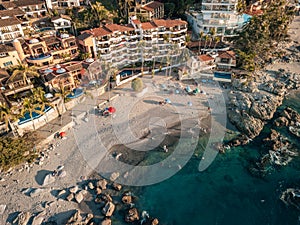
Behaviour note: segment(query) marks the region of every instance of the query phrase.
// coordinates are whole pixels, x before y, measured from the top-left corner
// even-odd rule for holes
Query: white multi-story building
[[[61,8],[78,7],[82,5],[87,5],[89,1],[90,0],[45,0],[46,4],[49,9]]]
[[[187,22],[180,20],[166,20],[160,19],[142,23],[138,20],[131,19],[128,25],[109,24],[101,27],[86,31],[77,38],[78,46],[83,52],[90,53],[93,58],[97,57],[104,61],[111,63],[115,66],[137,62],[142,60],[146,61],[150,61],[154,58],[164,57],[171,53],[170,45],[175,56],[175,51],[185,47],[185,41],[187,30]]]
[[[206,34],[208,34],[213,30],[215,31],[216,35],[228,37],[235,35],[235,31],[240,28],[243,23],[243,19],[241,15],[239,15],[236,9],[237,8],[238,0],[202,0],[201,11],[197,11],[192,9],[191,8],[187,14],[189,23],[191,24],[195,33],[198,34],[202,31]]]
[[[0,19],[0,42],[3,43],[11,41],[17,38],[25,36],[24,35],[23,30],[21,24],[21,22],[16,18],[7,18],[3,19],[4,18]]]

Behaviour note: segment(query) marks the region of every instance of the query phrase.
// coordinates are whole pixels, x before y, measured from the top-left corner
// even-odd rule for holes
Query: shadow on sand
[[[40,185],[43,185],[43,183],[45,176],[53,172],[54,171],[45,170],[41,170],[39,171],[38,171],[35,177],[35,181]]]

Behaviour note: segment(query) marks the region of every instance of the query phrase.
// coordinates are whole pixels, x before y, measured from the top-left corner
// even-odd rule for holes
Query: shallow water
[[[286,207],[283,202],[279,199],[282,191],[290,187],[300,187],[300,157],[295,158],[288,166],[281,168],[276,168],[268,175],[264,178],[253,177],[248,171],[249,163],[258,159],[267,150],[262,148],[262,138],[270,128],[270,124],[264,130],[261,137],[256,138],[249,146],[235,148],[223,155],[219,154],[215,160],[209,168],[203,172],[198,171],[199,158],[195,157],[191,159],[187,165],[179,172],[171,178],[160,183],[142,188],[139,198],[139,204],[143,210],[147,210],[151,216],[159,218],[161,224],[170,225],[241,225],[295,225],[300,224],[300,212],[290,207]],[[300,93],[289,96],[284,105],[290,106],[300,112]],[[285,128],[280,130],[299,146],[299,140],[289,135]],[[206,142],[202,138],[199,142]]]

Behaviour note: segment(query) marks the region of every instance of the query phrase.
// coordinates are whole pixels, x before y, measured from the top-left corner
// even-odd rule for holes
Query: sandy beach
[[[112,117],[105,118],[94,112],[98,99],[87,98],[80,110],[85,108],[88,113],[84,118],[79,118],[74,121],[74,126],[66,131],[67,139],[53,139],[50,144],[54,146],[54,150],[42,149],[46,156],[39,164],[35,163],[27,169],[14,170],[2,176],[0,185],[1,205],[6,205],[5,211],[1,216],[1,224],[11,224],[19,211],[37,213],[41,211],[45,212],[45,221],[55,221],[59,224],[63,224],[70,215],[72,209],[80,209],[86,213],[100,211],[100,209],[92,209],[83,203],[79,204],[73,201],[67,201],[57,197],[57,192],[75,185],[81,182],[85,183],[91,174],[99,173],[108,179],[114,171],[120,173],[118,183],[142,185],[146,183],[155,183],[177,172],[188,160],[192,155],[200,133],[208,132],[209,130],[211,116],[208,107],[207,97],[213,98],[213,94],[220,95],[222,91],[212,84],[203,88],[210,95],[189,96],[182,89],[185,85],[164,76],[157,76],[153,79],[146,76],[142,79],[147,89],[142,97],[137,97],[130,87],[130,83],[118,88],[112,92],[120,96],[108,104],[115,107],[117,111]],[[158,166],[148,171],[152,173],[164,171],[162,175],[152,180],[144,176],[146,172],[136,168],[141,163],[149,151],[156,151],[166,155],[165,163],[155,162]],[[46,175],[53,172],[59,166],[64,166],[65,176],[57,179],[49,185],[42,186],[43,180]],[[168,97],[172,103],[164,106],[159,105],[159,101],[163,100]],[[42,189],[39,194],[32,196],[27,195],[33,189]],[[162,151],[164,144],[171,149],[167,154]],[[117,161],[112,154],[123,153]],[[180,94],[174,94],[176,89],[181,90]],[[86,201],[92,201],[93,197],[89,196]],[[100,220],[104,217],[98,213]],[[176,146],[171,147],[175,140]],[[72,114],[76,114],[75,108]]]
[[[147,185],[162,181],[178,171],[192,156],[199,137],[212,129],[221,133],[215,133],[210,141],[222,141],[222,136],[225,131],[224,122],[226,125],[226,108],[225,104],[227,90],[219,87],[213,83],[200,83],[200,88],[209,95],[203,95],[191,96],[184,93],[183,88],[187,85],[158,74],[152,80],[149,75],[142,78],[147,89],[142,96],[137,96],[130,87],[129,83],[112,91],[119,96],[105,106],[115,106],[116,113],[105,119],[94,111],[99,99],[86,98],[80,109],[80,113],[86,112],[86,116],[75,119],[73,128],[66,130],[67,139],[53,139],[50,144],[54,146],[53,150],[48,149],[48,146],[41,150],[45,152],[45,156],[43,160],[30,166],[26,169],[18,168],[1,175],[0,188],[0,205],[6,205],[4,212],[0,217],[0,224],[11,224],[20,211],[33,213],[45,212],[44,221],[54,221],[58,224],[64,224],[74,209],[79,209],[85,213],[93,213],[100,221],[104,218],[99,207],[92,203],[95,196],[87,195],[82,203],[78,204],[74,201],[67,201],[56,196],[58,192],[78,184],[83,190],[91,175],[99,174],[109,179],[113,173],[117,173],[116,182],[128,185],[138,186]],[[52,173],[58,166],[64,166],[65,176],[56,178],[54,182],[42,187],[43,178],[48,174]],[[152,162],[152,165],[143,170],[138,166],[143,164],[143,159],[152,152],[158,152],[161,156],[165,155],[163,162],[159,161]],[[267,70],[285,69],[286,71],[299,72],[300,64],[296,63],[278,63],[268,66]],[[298,15],[291,26],[290,33],[292,39],[300,43],[299,28],[300,19]],[[202,157],[213,160],[217,152],[207,151]],[[158,103],[168,97],[172,103],[162,106]],[[34,189],[41,190],[34,195],[27,194]],[[202,165],[204,169],[211,161],[204,161]],[[115,191],[111,191],[112,195],[119,196],[122,195]],[[169,148],[169,152],[162,152],[165,145]],[[213,108],[212,112],[208,111],[208,107]],[[74,114],[80,114],[74,109]],[[176,90],[181,90],[177,95]],[[190,84],[192,88],[197,87]],[[118,160],[115,155],[119,155]]]

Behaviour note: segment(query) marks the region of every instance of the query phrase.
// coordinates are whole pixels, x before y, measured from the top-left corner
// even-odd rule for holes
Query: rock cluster
[[[276,111],[277,107],[281,105],[287,90],[286,86],[283,82],[276,79],[265,73],[261,72],[253,75],[255,77],[247,77],[247,76],[235,78],[232,83],[232,90],[229,94],[229,106],[228,117],[231,122],[244,134],[249,138],[253,138],[259,135],[259,134],[263,128],[266,121],[271,119]]]
[[[300,190],[290,188],[283,192],[280,198],[285,204],[289,206],[289,205],[293,206],[299,210],[300,210]]]
[[[289,127],[289,131],[294,135],[298,137],[300,137],[300,114],[298,113],[294,110],[288,107],[286,107],[282,112],[278,118],[274,121],[274,125],[279,127],[284,126]]]

